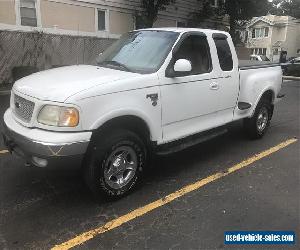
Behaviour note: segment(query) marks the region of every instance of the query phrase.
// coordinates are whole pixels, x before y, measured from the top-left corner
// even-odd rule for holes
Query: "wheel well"
[[[272,90],[270,90],[266,91],[262,96],[261,99],[263,99],[268,100],[272,105],[274,98],[274,94]]]
[[[127,116],[123,116],[115,118],[112,119],[106,122],[97,129],[95,134],[97,135],[104,132],[108,130],[119,128],[126,129],[136,133],[147,143],[150,141],[150,131],[148,126],[144,120],[136,116],[129,115]]]
[[[274,110],[274,103],[273,105],[274,98],[275,96],[273,91],[271,90],[266,91],[263,95],[262,94],[261,100],[266,100],[271,104],[270,109],[270,119],[272,119]]]

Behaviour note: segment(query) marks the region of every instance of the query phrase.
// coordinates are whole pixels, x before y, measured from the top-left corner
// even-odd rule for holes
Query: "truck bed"
[[[261,61],[247,60],[239,60],[239,69],[241,70],[252,69],[263,68],[279,66],[281,65],[278,63],[269,62],[265,61]]]

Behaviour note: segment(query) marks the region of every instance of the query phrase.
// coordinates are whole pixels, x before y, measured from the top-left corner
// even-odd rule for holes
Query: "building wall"
[[[122,34],[132,30],[135,28],[134,19],[132,15],[127,13],[123,13],[118,11],[112,11],[109,11],[109,20],[110,32],[114,34]]]
[[[0,0],[0,23],[14,24],[16,23],[15,6],[15,1],[13,0]]]
[[[37,0],[37,19],[38,27],[20,26],[20,15],[18,8],[20,0],[0,0],[0,30],[43,31],[47,33],[75,35],[85,35],[96,36],[105,38],[109,37],[113,38],[135,28],[135,15],[141,11],[141,1],[139,0],[86,0]],[[159,12],[158,20],[154,24],[155,27],[161,27],[176,26],[178,22],[187,24],[192,12],[198,11],[200,7],[198,0],[176,0],[175,4],[168,5],[165,10]],[[106,31],[97,31],[97,8],[107,10],[107,20],[109,24]],[[217,21],[221,23],[224,21]]]
[[[76,31],[95,32],[95,9],[91,7],[79,6],[62,3],[53,2],[45,0],[42,0],[40,4],[42,27],[47,28],[56,28]]]
[[[286,37],[285,41],[282,46],[282,48],[288,52],[287,57],[293,57],[298,55],[297,52],[298,49],[300,49],[300,37],[299,39],[300,33],[300,24],[297,23],[291,20],[290,20],[287,26],[286,27]]]
[[[273,30],[268,23],[264,22],[261,21],[252,26],[251,27],[250,32],[248,38],[248,45],[247,47],[251,49],[256,48],[266,48],[267,50],[267,54],[265,55],[269,58],[270,58],[272,49],[271,42],[274,30],[273,32]],[[268,37],[266,37],[252,38],[252,30],[256,28],[265,28],[267,27],[269,28],[269,32]]]
[[[276,27],[272,27],[272,41],[271,39],[272,44],[273,44],[278,41],[284,41],[286,39],[286,35],[287,31],[285,26],[283,27],[278,27],[274,26]]]
[[[158,18],[155,22],[153,26],[153,27],[157,28],[158,27],[176,27],[177,23],[176,20],[162,18]]]

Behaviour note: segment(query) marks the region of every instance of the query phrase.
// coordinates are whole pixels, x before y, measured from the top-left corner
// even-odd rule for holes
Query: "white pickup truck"
[[[239,62],[230,35],[225,32],[213,30],[166,28],[137,30],[124,35],[97,59],[97,65],[80,65],[57,68],[33,74],[17,81],[12,88],[10,107],[4,115],[4,140],[8,149],[25,158],[27,164],[43,167],[48,167],[62,163],[69,166],[81,165],[84,177],[88,185],[96,194],[117,197],[126,194],[136,186],[151,154],[166,154],[175,152],[223,133],[226,125],[234,121],[243,119],[245,129],[252,138],[261,138],[265,133],[272,117],[274,105],[284,95],[280,94],[282,79],[281,67],[277,64],[253,62]]]

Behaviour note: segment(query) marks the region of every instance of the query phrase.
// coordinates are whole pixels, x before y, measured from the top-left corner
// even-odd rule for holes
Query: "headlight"
[[[38,122],[45,125],[61,127],[75,127],[78,125],[79,121],[79,113],[77,109],[76,108],[68,107],[55,106],[51,105],[47,105],[43,107],[38,116]]]

